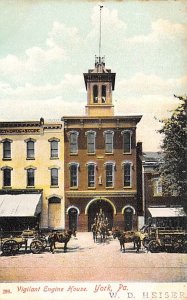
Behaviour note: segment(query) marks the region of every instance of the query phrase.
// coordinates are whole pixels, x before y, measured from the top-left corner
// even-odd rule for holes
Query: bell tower
[[[114,114],[114,106],[112,102],[112,91],[114,90],[115,82],[115,73],[112,73],[110,69],[106,69],[105,66],[105,62],[104,57],[97,57],[96,55],[95,60],[95,67],[94,69],[90,69],[89,68],[88,73],[84,73],[84,79],[87,92],[87,96],[86,115],[91,116],[113,116]]]
[[[91,116],[114,116],[114,106],[112,102],[112,91],[114,90],[115,82],[115,73],[111,73],[111,69],[106,69],[105,65],[105,61],[104,57],[101,57],[101,14],[103,6],[99,5],[100,9],[99,36],[99,55],[95,57],[95,65],[94,69],[88,69],[88,73],[84,73],[84,79],[87,92],[87,96],[86,115]]]

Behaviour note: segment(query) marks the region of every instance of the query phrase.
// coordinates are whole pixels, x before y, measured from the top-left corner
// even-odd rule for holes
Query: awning
[[[186,216],[186,212],[185,214],[183,207],[152,207],[147,209],[149,210],[149,213],[150,211],[152,217],[182,217]]]
[[[41,193],[36,193],[38,194],[6,194],[0,195],[0,217],[34,217],[38,215],[41,211]]]

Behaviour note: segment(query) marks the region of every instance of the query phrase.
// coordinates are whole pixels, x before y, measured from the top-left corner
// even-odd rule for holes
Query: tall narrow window
[[[51,158],[58,158],[58,141],[56,140],[52,140],[51,143]]]
[[[112,163],[107,163],[106,166],[106,187],[113,187],[114,185],[114,164]]]
[[[73,131],[69,133],[70,135],[70,154],[77,154],[78,152],[78,135],[79,133],[75,131]]]
[[[27,140],[27,159],[33,159],[35,155],[34,150],[34,145],[35,145],[34,141],[29,140],[28,142]]]
[[[123,174],[124,172],[123,177],[124,180],[123,185],[125,187],[131,187],[131,174],[132,164],[129,162],[127,162],[123,164]]]
[[[162,194],[162,183],[160,179],[158,178],[157,178],[153,180],[153,192],[154,196],[161,196]]]
[[[131,153],[131,135],[132,135],[130,130],[126,130],[122,132],[123,138],[123,152],[126,153]]]
[[[13,169],[9,168],[3,168],[3,186],[6,187],[10,187],[11,185],[11,170]]]
[[[95,187],[95,165],[94,163],[90,163],[89,165],[88,163],[88,187]]]
[[[51,186],[58,186],[58,169],[56,168],[52,168],[51,171]]]
[[[108,153],[113,153],[113,138],[114,132],[112,131],[106,131],[104,132],[105,140],[105,152]]]
[[[6,139],[6,140],[3,141],[3,159],[11,159],[11,141]]]
[[[102,103],[105,103],[106,101],[106,86],[104,85],[102,85]]]
[[[99,86],[95,85],[93,87],[93,101],[94,103],[98,103],[98,87]]]
[[[28,168],[27,171],[27,186],[32,187],[35,185],[35,169],[31,168]]]
[[[95,142],[96,132],[92,131],[88,131],[87,133],[86,131],[87,139],[87,152],[91,154],[94,154],[95,152]]]
[[[78,164],[74,163],[72,164],[70,164],[70,187],[78,187]]]

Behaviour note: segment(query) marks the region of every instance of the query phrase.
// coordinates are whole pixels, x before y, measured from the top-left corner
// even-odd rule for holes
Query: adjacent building
[[[163,188],[162,181],[159,170],[164,158],[163,154],[160,152],[143,152],[141,157],[142,161],[143,197],[143,209],[146,224],[152,223],[151,224],[159,227],[180,228],[187,228],[187,204],[184,197],[180,197],[175,195],[169,196],[165,196],[163,192]]]
[[[46,122],[41,117],[40,121],[22,122],[1,122],[0,125],[0,226],[3,231],[20,231],[26,228],[33,228],[37,227],[44,228],[55,228],[59,227],[64,228],[64,146],[63,123],[59,121]]]

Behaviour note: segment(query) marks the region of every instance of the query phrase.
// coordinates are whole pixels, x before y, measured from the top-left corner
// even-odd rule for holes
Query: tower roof
[[[98,82],[107,81],[112,82],[112,90],[114,90],[115,84],[115,76],[116,74],[111,72],[111,69],[107,69],[105,66],[105,57],[99,57],[95,56],[95,65],[94,69],[90,69],[89,68],[88,73],[84,73],[84,79],[86,88],[87,90],[87,83],[88,81],[93,82]]]

